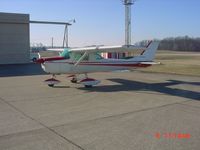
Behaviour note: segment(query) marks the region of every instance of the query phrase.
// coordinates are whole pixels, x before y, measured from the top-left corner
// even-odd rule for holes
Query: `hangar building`
[[[30,50],[29,21],[29,16],[28,14],[24,14],[4,13],[0,13],[0,55],[1,59],[0,60],[0,64],[11,64],[28,63],[30,58]]]

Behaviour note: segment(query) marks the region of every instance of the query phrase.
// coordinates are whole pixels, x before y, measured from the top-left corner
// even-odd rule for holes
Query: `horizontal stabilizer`
[[[154,65],[158,65],[162,63],[159,62],[140,62],[140,64],[145,64]]]

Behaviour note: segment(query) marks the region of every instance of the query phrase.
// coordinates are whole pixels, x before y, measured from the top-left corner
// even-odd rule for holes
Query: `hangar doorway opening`
[[[34,41],[38,41],[35,43],[39,43],[39,42],[44,40],[45,38],[42,36],[45,35],[45,37],[50,37],[48,38],[50,39],[46,39],[47,41],[47,42],[43,44],[45,45],[52,48],[55,46],[56,47],[67,47],[69,46],[68,43],[68,26],[71,25],[70,23],[66,22],[61,22],[45,21],[30,21],[28,22],[32,25],[31,28],[35,24],[40,25],[40,26],[36,28],[36,26],[34,26],[35,28],[31,30],[32,33],[30,34],[34,34],[36,32],[40,32],[40,36],[38,36],[34,35],[35,38],[31,40]],[[57,30],[56,32],[50,28],[46,28],[45,29],[46,25],[56,25],[60,26],[60,25],[64,26],[64,32],[63,36],[57,34]],[[56,36],[62,37],[60,39],[59,37],[59,42],[56,43],[60,43],[62,40],[62,44],[56,45],[56,46],[53,43],[53,36],[51,35],[56,34]],[[59,30],[60,34],[62,32],[63,34],[63,28]],[[46,34],[50,34],[47,36],[46,35]],[[50,42],[51,39],[51,44],[49,44]],[[76,21],[74,20],[73,20],[74,22]],[[36,33],[37,35],[39,34],[37,33]],[[39,30],[37,31],[34,30]],[[61,39],[62,38],[64,39]]]
[[[0,13],[0,54],[1,58],[0,60],[0,64],[22,64],[29,63],[30,61],[30,24],[43,24],[60,25],[64,25],[65,29],[64,31],[62,47],[68,47],[68,26],[72,24],[65,22],[60,22],[40,21],[30,21],[29,16],[29,14],[25,14],[7,13]],[[39,33],[37,33],[38,37],[42,36],[44,36]]]

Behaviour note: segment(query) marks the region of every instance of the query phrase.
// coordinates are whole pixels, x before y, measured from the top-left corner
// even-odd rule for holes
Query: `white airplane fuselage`
[[[84,61],[80,62],[77,66],[75,66],[76,62],[73,62],[67,59],[63,59],[65,60],[46,61],[45,63],[42,63],[42,67],[45,72],[52,74],[80,74],[96,72],[105,72],[119,70],[132,70],[141,67],[145,67],[152,66],[149,64],[142,64],[138,61],[119,59],[103,59],[99,61]]]

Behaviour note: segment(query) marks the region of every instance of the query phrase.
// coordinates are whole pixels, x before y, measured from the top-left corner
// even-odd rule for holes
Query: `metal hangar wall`
[[[30,58],[30,50],[29,21],[29,15],[27,14],[4,13],[0,13],[0,64],[15,64],[28,63]]]

